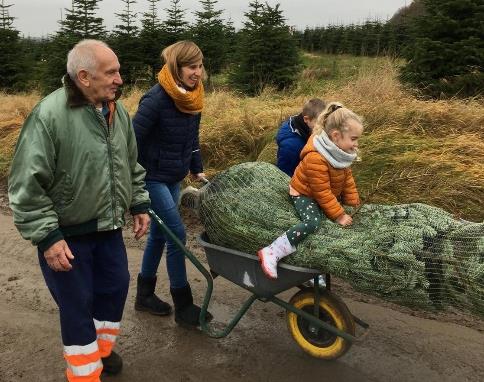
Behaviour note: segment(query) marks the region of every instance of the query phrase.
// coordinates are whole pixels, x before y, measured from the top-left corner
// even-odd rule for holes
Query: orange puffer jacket
[[[329,219],[334,220],[345,212],[338,199],[341,197],[344,205],[356,206],[360,204],[359,196],[352,173],[351,168],[337,169],[331,166],[329,162],[315,149],[313,142],[313,136],[311,136],[301,152],[300,156],[301,160],[295,171],[290,183],[291,187],[299,193],[312,198],[317,202],[325,214]]]

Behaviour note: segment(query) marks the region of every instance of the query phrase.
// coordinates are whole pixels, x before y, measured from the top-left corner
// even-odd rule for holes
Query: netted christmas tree
[[[348,227],[342,227],[324,218],[320,229],[301,243],[298,247],[297,252],[283,260],[289,264],[318,269],[348,281],[356,290],[375,295],[399,304],[433,310],[449,307],[470,311],[484,317],[484,224],[463,222],[441,209],[423,204],[386,205],[364,204],[358,211],[347,207],[347,212],[353,215],[353,224]],[[288,194],[289,177],[274,166],[263,162],[251,162],[234,166],[214,177],[211,182],[200,194],[199,214],[211,243],[252,254],[269,243],[299,221]]]

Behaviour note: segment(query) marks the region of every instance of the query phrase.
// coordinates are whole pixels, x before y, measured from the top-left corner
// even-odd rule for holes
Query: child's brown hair
[[[326,108],[326,102],[318,98],[314,98],[309,100],[303,105],[302,114],[302,115],[308,117],[310,121],[319,116],[322,111]]]

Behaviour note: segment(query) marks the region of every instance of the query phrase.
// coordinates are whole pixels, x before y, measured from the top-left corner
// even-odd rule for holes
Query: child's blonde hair
[[[201,60],[203,61],[203,54],[199,47],[194,42],[186,40],[183,40],[175,43],[163,49],[161,56],[163,62],[167,65],[169,70],[176,82],[180,83],[182,82],[181,75],[181,68],[195,63]],[[202,79],[206,79],[206,73],[203,67]]]
[[[358,115],[338,102],[330,102],[326,108],[319,116],[317,120],[314,128],[313,133],[319,135],[323,130],[329,135],[332,131],[337,130],[343,133],[348,130],[346,123],[349,120],[354,120],[363,125],[363,118]]]

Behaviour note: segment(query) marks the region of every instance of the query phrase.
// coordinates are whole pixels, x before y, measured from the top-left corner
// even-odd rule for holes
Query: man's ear
[[[83,69],[79,71],[77,75],[78,80],[83,86],[88,87],[90,86],[90,79],[89,72],[86,70]]]
[[[303,121],[307,124],[312,121],[308,116],[303,115]]]

